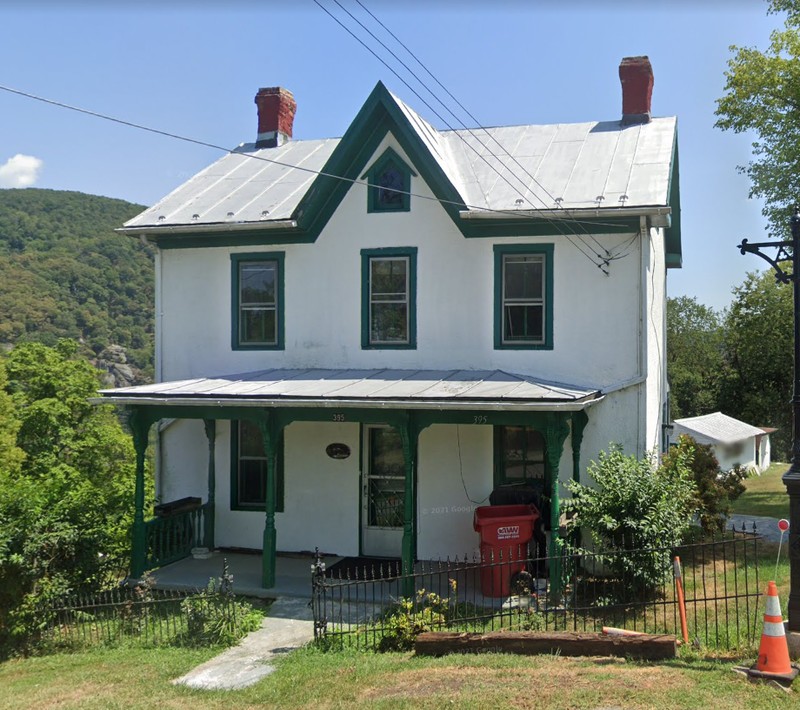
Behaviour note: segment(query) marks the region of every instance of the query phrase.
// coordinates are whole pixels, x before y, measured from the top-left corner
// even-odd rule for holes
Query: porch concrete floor
[[[180,590],[196,590],[206,588],[211,578],[217,580],[223,575],[223,562],[227,561],[229,573],[233,575],[233,589],[236,594],[260,598],[295,597],[311,599],[311,565],[314,561],[314,555],[298,553],[279,553],[276,566],[276,585],[269,589],[264,589],[261,584],[262,566],[262,555],[216,550],[206,560],[189,557],[150,572],[156,588]],[[323,558],[328,568],[343,558],[334,556],[328,556]]]

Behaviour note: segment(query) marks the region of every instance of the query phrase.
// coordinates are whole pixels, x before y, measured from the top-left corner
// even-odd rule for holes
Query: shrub
[[[662,464],[663,468],[672,470],[683,462],[688,464],[696,489],[695,493],[698,519],[704,532],[721,532],[731,511],[731,503],[743,493],[744,489],[743,479],[747,476],[747,470],[737,466],[729,472],[722,472],[711,446],[700,444],[687,435],[681,435],[677,443],[665,456]]]
[[[413,599],[403,598],[387,613],[382,622],[383,635],[377,648],[381,651],[401,651],[413,648],[415,638],[420,634],[446,625],[448,616],[449,599],[421,589]]]
[[[230,646],[236,643],[246,634],[259,628],[263,615],[248,602],[235,598],[232,589],[232,579],[225,561],[223,575],[219,582],[211,578],[206,590],[182,600],[181,611],[186,615],[187,625],[185,632],[179,635],[177,641],[179,645],[199,646],[210,645]]]
[[[651,592],[665,580],[670,570],[669,547],[681,540],[690,525],[696,505],[696,494],[685,450],[677,453],[670,467],[657,467],[653,455],[641,460],[633,456],[625,456],[620,445],[612,445],[608,452],[601,452],[597,461],[590,462],[588,472],[595,486],[586,486],[573,481],[567,484],[574,497],[564,501],[564,510],[569,515],[568,531],[583,529],[589,533],[594,544],[601,552],[602,560],[613,574],[623,581],[632,593]],[[631,551],[666,547],[665,553],[648,554]]]

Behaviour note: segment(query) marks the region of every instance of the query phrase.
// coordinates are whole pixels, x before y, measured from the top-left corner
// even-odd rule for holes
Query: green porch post
[[[573,460],[573,470],[572,477],[574,482],[580,483],[580,452],[584,431],[588,421],[588,416],[585,409],[577,412],[573,412],[571,419],[572,424],[571,429],[571,440]],[[573,543],[576,547],[580,547],[581,543],[581,533],[578,528],[574,534]]]
[[[138,578],[147,570],[147,551],[146,530],[144,520],[144,509],[145,485],[144,481],[145,459],[148,442],[148,435],[152,420],[145,416],[144,411],[140,408],[134,407],[130,410],[128,421],[131,430],[136,457],[134,503],[134,516],[132,532],[131,567],[131,577]]]
[[[405,597],[411,597],[415,594],[413,574],[416,550],[416,481],[418,429],[414,412],[409,412],[407,418],[399,428],[403,450],[405,467],[404,508],[404,516],[401,558],[402,569],[404,576],[402,586],[402,592]]]
[[[215,462],[216,426],[216,420],[210,419],[203,419],[205,431],[208,441],[209,452],[208,465],[208,485],[207,508],[205,517],[204,540],[204,546],[210,550],[214,548],[215,544],[215,489],[216,485]]]
[[[263,535],[262,558],[262,587],[268,589],[275,586],[276,563],[276,554],[277,550],[275,520],[276,496],[277,447],[280,433],[279,428],[272,413],[268,411],[257,421],[262,437],[267,466],[266,477],[265,526]]]
[[[559,466],[565,440],[569,433],[568,414],[557,412],[547,413],[545,429],[546,456],[551,477],[550,508],[551,526],[551,538],[548,554],[550,558],[550,587],[551,597],[557,604],[561,597],[562,585],[561,560],[559,556],[561,551],[559,528],[560,522]]]

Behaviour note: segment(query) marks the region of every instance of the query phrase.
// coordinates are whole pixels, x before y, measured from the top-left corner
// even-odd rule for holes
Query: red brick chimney
[[[278,147],[292,138],[293,122],[296,110],[296,103],[291,92],[281,87],[271,87],[269,88],[260,88],[255,97],[255,102],[258,109],[258,132],[256,142],[256,148]]]
[[[623,58],[619,67],[619,75],[621,82],[623,103],[622,114],[622,124],[627,125],[648,123],[651,118],[651,102],[654,78],[651,64],[647,56]]]

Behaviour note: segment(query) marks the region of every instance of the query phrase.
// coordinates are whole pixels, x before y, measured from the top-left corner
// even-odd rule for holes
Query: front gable
[[[380,163],[381,157],[371,166],[369,162],[387,134],[391,134],[450,217],[460,227],[459,211],[467,208],[464,201],[450,178],[432,152],[418,127],[414,125],[395,97],[379,82],[350,126],[322,170],[298,206],[293,216],[299,228],[315,240],[329,220],[353,183],[359,180],[364,171]],[[436,132],[428,124],[424,124],[429,136]]]

